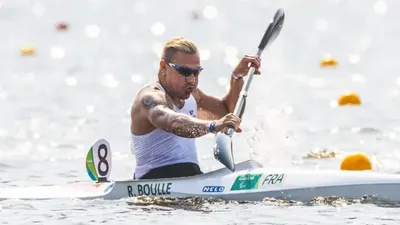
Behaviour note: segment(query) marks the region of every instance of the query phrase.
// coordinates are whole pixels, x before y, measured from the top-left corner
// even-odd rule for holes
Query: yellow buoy
[[[335,66],[337,65],[337,61],[331,56],[326,56],[321,60],[320,65],[322,67]]]
[[[36,52],[34,47],[22,47],[20,51],[23,56],[35,55],[35,51]]]
[[[351,92],[349,93],[347,93],[340,96],[337,102],[339,103],[337,104],[341,106],[346,105],[360,105],[361,103],[360,97],[356,94]]]
[[[342,160],[340,168],[342,169],[340,170],[359,170],[357,171],[364,170],[372,170],[372,166],[371,162],[365,154],[359,153],[355,153],[357,154],[351,154],[347,156]]]

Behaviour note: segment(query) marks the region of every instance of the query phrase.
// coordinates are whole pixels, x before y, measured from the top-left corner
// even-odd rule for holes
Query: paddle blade
[[[96,141],[94,145],[92,145],[88,152],[86,159],[86,164],[85,162],[87,172],[92,181],[101,182],[107,181],[111,173],[112,162],[111,151],[110,146],[108,141],[104,139],[99,139],[101,140]]]
[[[216,159],[229,169],[234,172],[235,170],[235,166],[233,157],[232,140],[230,136],[225,134],[225,133],[220,132],[216,134],[215,138],[215,142],[213,150],[214,150],[214,158]]]
[[[284,22],[285,16],[284,10],[282,9],[278,9],[274,16],[265,33],[264,34],[263,38],[262,38],[258,47],[259,51],[262,51],[268,46],[275,41],[275,40],[280,33],[282,27]]]

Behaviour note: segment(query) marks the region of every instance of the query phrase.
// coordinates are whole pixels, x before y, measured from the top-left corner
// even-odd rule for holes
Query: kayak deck
[[[365,195],[378,197],[393,201],[400,201],[400,174],[387,174],[368,171],[313,170],[265,168],[258,162],[251,160],[236,164],[236,172],[224,168],[207,173],[191,177],[160,179],[116,181],[97,183],[80,183],[63,185],[11,188],[0,188],[0,200],[11,199],[46,199],[67,198],[94,199],[98,198],[112,200],[142,196],[182,198],[193,197],[216,198],[227,200],[250,201],[258,201],[268,198],[272,198],[301,201],[309,201],[318,197],[341,197],[351,199],[360,199]]]
[[[35,200],[62,199],[76,198],[81,199],[91,199],[100,198],[104,196],[106,192],[112,190],[109,186],[114,184],[106,183],[78,183],[74,184],[59,185],[49,186],[44,186],[22,187],[0,188],[0,201],[8,199]]]

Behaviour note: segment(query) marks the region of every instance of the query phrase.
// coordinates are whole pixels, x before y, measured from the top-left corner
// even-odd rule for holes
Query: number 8
[[[107,160],[108,150],[106,145],[105,144],[101,144],[98,149],[98,154],[99,162],[97,166],[98,171],[100,176],[106,176],[109,170],[109,164]],[[102,170],[101,165],[102,164],[104,164],[106,168],[104,169],[106,170]],[[101,152],[102,148],[104,151],[104,155],[101,154],[102,150]]]

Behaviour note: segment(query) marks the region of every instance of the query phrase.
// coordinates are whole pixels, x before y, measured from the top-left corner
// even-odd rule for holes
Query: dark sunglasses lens
[[[180,74],[186,77],[187,77],[194,73],[195,75],[198,71],[197,70],[193,70],[186,68],[179,68],[178,71]]]

